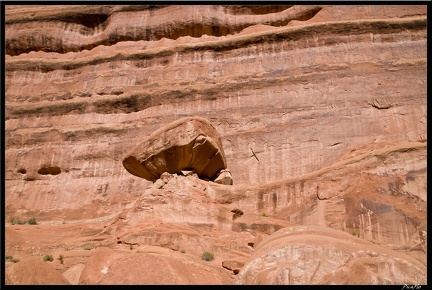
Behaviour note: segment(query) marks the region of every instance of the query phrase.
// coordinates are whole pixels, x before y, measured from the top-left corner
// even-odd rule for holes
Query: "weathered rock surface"
[[[209,263],[198,258],[185,260],[184,258],[185,254],[178,252],[167,251],[151,248],[138,251],[140,252],[130,251],[115,251],[109,248],[98,248],[91,255],[81,276],[79,284],[141,284],[162,285],[166,284],[171,285],[181,284],[186,285],[206,285],[210,284],[215,285],[219,285],[226,284],[226,278],[216,269],[208,265]]]
[[[172,173],[180,173],[184,170],[192,170],[197,173],[200,178],[205,178],[213,180],[220,171],[226,168],[226,162],[219,134],[209,121],[203,118],[195,117],[187,117],[176,121],[154,132],[123,158],[123,166],[132,174],[146,179],[151,181],[155,181],[160,178],[161,174],[165,172]]]
[[[56,261],[46,265],[65,277],[67,283],[171,284],[297,283],[301,281],[326,284],[373,283],[377,284],[424,283],[426,275],[421,265],[426,265],[427,237],[426,219],[427,215],[427,129],[427,5],[326,5],[262,6],[204,5],[190,6],[102,5],[18,6],[6,5],[5,34],[5,210],[6,220],[5,253],[21,260],[17,263],[6,262],[7,284],[20,284],[22,274],[30,281],[59,281],[56,277],[37,271],[30,272],[20,265],[30,256],[42,262],[43,255],[52,253]],[[235,181],[231,186],[228,172],[205,173],[201,178],[189,167],[150,176],[150,180],[131,175],[122,164],[123,158],[154,132],[186,117],[206,118],[220,136],[220,143],[210,147],[223,149],[224,164]],[[337,246],[342,257],[348,256],[345,246],[364,247],[365,252],[344,266],[318,267],[316,276],[312,262],[305,260],[298,272],[293,272],[289,281],[282,278],[283,267],[292,267],[289,258],[258,277],[249,270],[260,265],[269,270],[264,246],[275,231],[287,231],[296,225],[310,226],[307,234],[282,237],[269,244],[269,253],[285,245],[276,241],[289,241],[298,246],[297,253],[314,253],[318,257],[328,257],[331,252],[326,244],[316,244],[310,237],[323,238]],[[39,225],[21,225],[8,222],[11,217],[23,219],[36,218]],[[407,281],[399,270],[411,266],[420,270]],[[127,273],[122,267],[129,263],[149,279]],[[107,263],[98,268],[98,250],[107,249]],[[216,258],[209,263],[200,259],[204,251],[212,251]],[[154,268],[136,258],[159,259]],[[164,270],[168,280],[156,280]],[[327,227],[339,232],[328,237]],[[189,275],[177,271],[187,267]],[[64,255],[63,265],[56,259]],[[203,274],[207,281],[197,280]]]
[[[23,259],[18,262],[13,264],[6,269],[5,274],[5,284],[28,285],[66,285],[70,284],[67,279],[52,266],[48,264],[51,262],[45,262],[40,258],[28,257]]]
[[[371,284],[388,284],[405,285],[426,284],[426,266],[410,256],[381,247],[343,232],[329,228],[313,226],[296,226],[282,229],[276,232],[259,243],[256,249],[240,272],[237,284],[283,284],[296,285],[313,284]]]
[[[217,176],[214,181],[216,183],[228,185],[232,185],[233,183],[233,179],[231,173],[228,169],[222,169]]]
[[[79,284],[79,280],[81,276],[82,272],[85,267],[85,264],[76,264],[74,265],[65,271],[63,272],[63,276],[68,280],[70,284],[74,285],[78,285]]]

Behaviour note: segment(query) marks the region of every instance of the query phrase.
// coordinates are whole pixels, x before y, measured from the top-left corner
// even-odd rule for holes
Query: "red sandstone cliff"
[[[18,258],[19,262],[6,261],[6,284],[401,284],[426,284],[426,143],[426,5],[389,5],[249,6],[217,5],[178,6],[100,5],[18,6],[6,5],[5,51],[6,234],[6,255]],[[164,174],[154,182],[130,174],[122,164],[123,157],[155,131],[181,118],[196,116],[209,120],[219,134],[226,164],[234,185],[216,183],[194,175]],[[10,218],[23,219],[37,218],[38,225],[11,225]],[[214,261],[205,261],[201,257],[205,250],[214,253]],[[43,262],[42,257],[50,254],[56,259],[52,262]]]

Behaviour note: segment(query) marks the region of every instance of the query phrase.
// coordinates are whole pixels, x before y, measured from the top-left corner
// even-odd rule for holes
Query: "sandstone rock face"
[[[40,258],[30,257],[20,261],[8,267],[5,273],[5,284],[28,285],[68,285],[70,284],[67,279],[52,266],[48,264],[51,262],[45,262]]]
[[[71,267],[63,273],[63,276],[68,280],[70,284],[74,285],[78,285],[79,284],[79,280],[81,276],[82,272],[85,267],[85,265],[83,264],[75,264],[75,265]]]
[[[163,172],[174,173],[181,173],[182,170],[191,169],[195,172],[202,178],[214,179],[217,173],[226,168],[226,162],[219,134],[209,121],[203,118],[184,118],[176,121],[156,131],[147,138],[123,158],[123,166],[132,174],[146,179],[152,181],[157,181]]]
[[[426,280],[427,218],[427,5],[304,5],[282,6],[202,5],[35,5],[31,6],[5,5],[5,178],[5,253],[21,260],[17,263],[6,261],[7,284],[20,284],[23,273],[30,283],[61,281],[50,273],[54,270],[72,284],[258,284],[263,283],[286,284],[422,284]],[[42,262],[43,255],[52,253],[56,260],[33,271],[24,270],[28,257]],[[22,225],[12,221],[36,218],[38,225]],[[215,260],[208,262],[200,259],[205,250],[214,253]],[[293,253],[301,267],[292,269],[295,262],[280,249]],[[204,166],[203,156],[213,156],[211,166]],[[268,257],[275,253],[282,259],[271,264]],[[126,264],[135,265],[129,274],[123,269]],[[146,260],[159,260],[153,269]],[[305,258],[309,255],[317,256],[318,261]],[[307,229],[300,235],[298,225]],[[63,254],[63,265],[56,259]],[[194,149],[204,151],[194,156]],[[99,251],[106,253],[105,261]]]
[[[279,230],[261,242],[240,273],[237,284],[287,284],[291,285],[314,284],[392,284],[401,285],[421,283],[426,285],[426,266],[410,256],[394,252],[343,232],[328,228],[312,226],[296,226]]]
[[[178,284],[183,285],[208,285],[206,284],[218,285],[225,284],[223,276],[214,268],[206,264],[206,262],[198,259],[191,259],[186,262],[183,258],[183,254],[178,252],[173,254],[169,251],[164,251],[151,249],[143,250],[143,252],[116,252],[109,248],[99,248],[90,257],[80,279],[80,284],[127,284],[174,285]],[[142,269],[149,269],[143,274]],[[194,272],[194,276],[189,274]]]

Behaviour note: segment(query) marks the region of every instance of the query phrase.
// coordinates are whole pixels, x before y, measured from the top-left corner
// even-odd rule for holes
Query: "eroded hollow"
[[[273,13],[277,13],[283,11],[292,7],[293,6],[274,6],[252,5],[248,5],[244,6],[240,5],[224,5],[222,6],[226,9],[226,13],[238,15],[243,15],[247,14],[256,15],[260,15]]]
[[[17,172],[22,174],[26,174],[27,171],[25,170],[27,169],[21,168],[17,170]]]
[[[80,24],[88,28],[93,28],[97,27],[101,24],[102,24],[108,19],[109,15],[105,14],[76,14],[78,15],[74,15],[71,17],[63,19],[62,20],[66,22],[72,22]]]
[[[245,213],[242,210],[238,209],[234,209],[230,211],[235,214],[233,216],[233,221],[238,218],[242,216]]]
[[[38,173],[42,175],[57,175],[61,173],[61,169],[59,167],[55,166],[50,166],[46,167],[43,167],[38,170]]]

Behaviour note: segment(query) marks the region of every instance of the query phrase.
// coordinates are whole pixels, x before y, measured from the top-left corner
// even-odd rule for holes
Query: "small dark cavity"
[[[239,209],[234,209],[230,211],[238,215],[243,215],[244,214],[243,211],[242,211]]]
[[[104,23],[108,19],[109,15],[105,14],[79,14],[75,15],[72,15],[66,19],[62,19],[63,21],[77,23],[89,28],[95,28]]]
[[[61,169],[59,167],[55,166],[50,166],[48,167],[44,167],[38,170],[38,173],[42,175],[57,175],[61,173]]]
[[[244,6],[238,5],[224,5],[225,10],[226,8],[226,13],[239,15],[242,14],[262,15],[265,14],[276,13],[281,12],[292,7],[293,6],[282,5],[284,6],[274,6],[268,5],[270,6],[258,5],[248,5]]]

